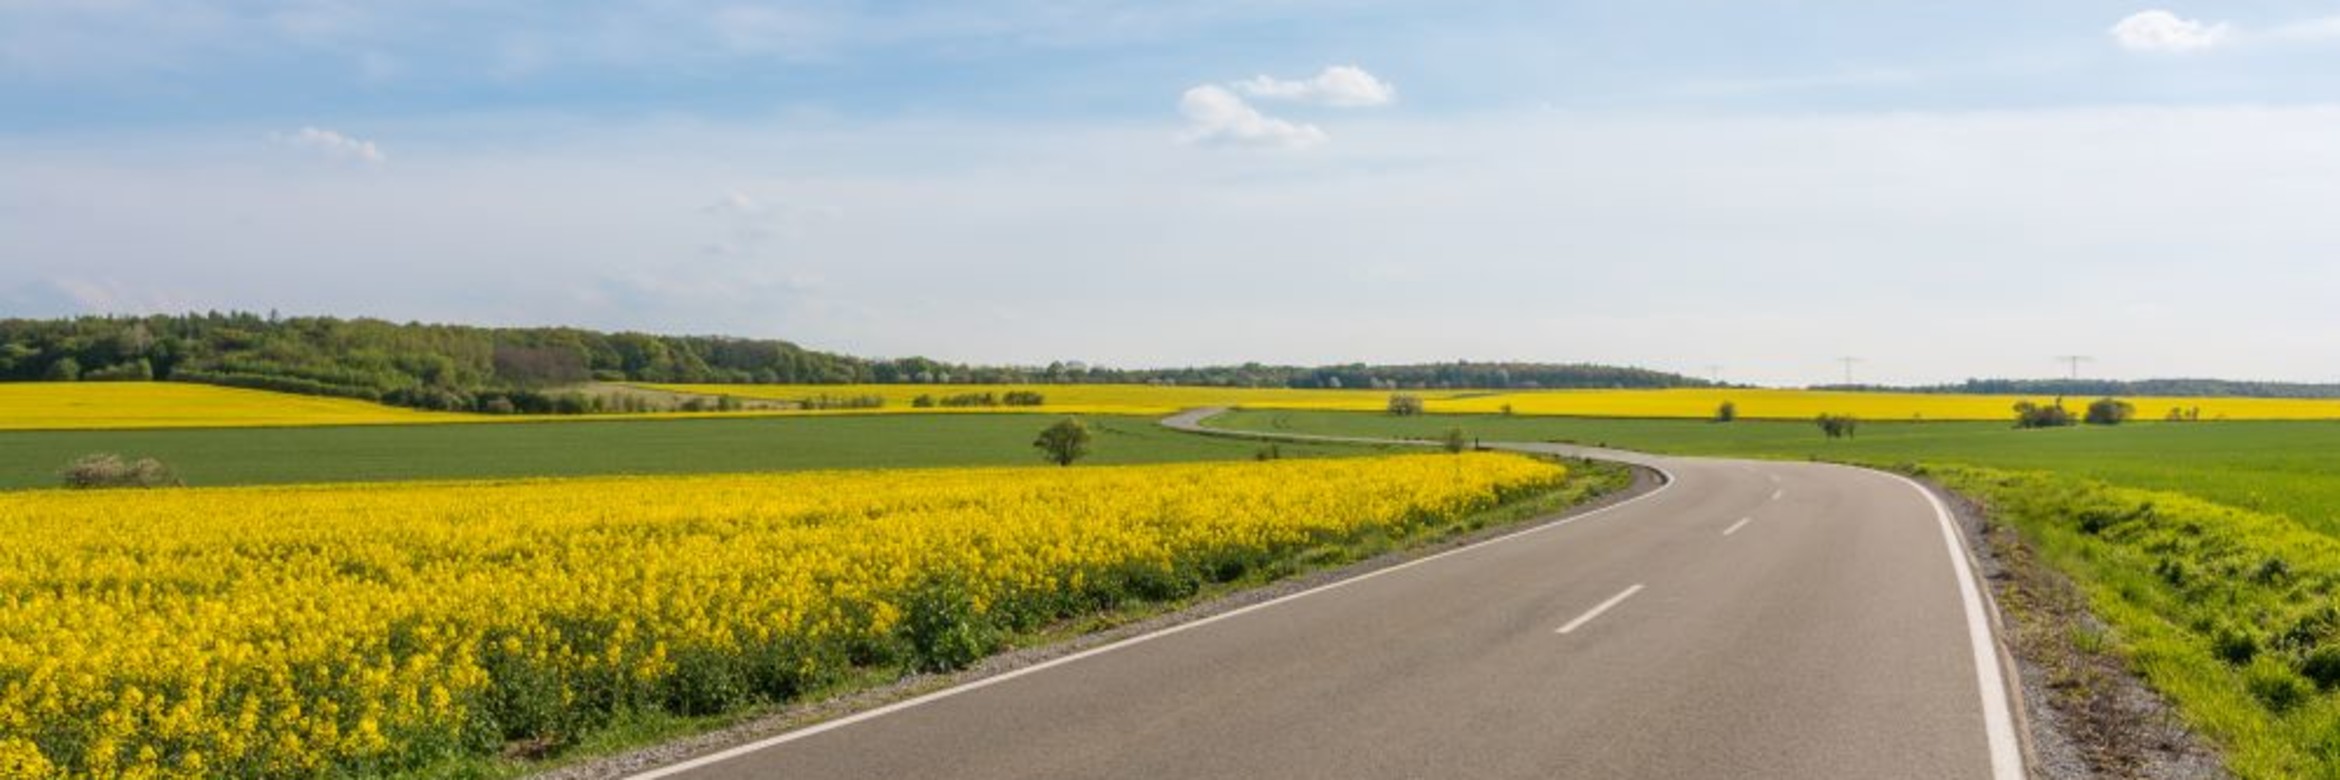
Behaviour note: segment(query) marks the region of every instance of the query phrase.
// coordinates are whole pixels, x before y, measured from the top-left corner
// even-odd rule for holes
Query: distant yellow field
[[[643,385],[654,389],[758,399],[794,400],[872,395],[886,399],[883,408],[822,411],[767,411],[564,416],[510,416],[418,411],[360,401],[191,384],[189,383],[0,383],[0,430],[132,429],[541,422],[607,419],[891,413],[1018,413],[1160,415],[1202,406],[1236,406],[1264,409],[1382,411],[1391,391],[1119,385]],[[1868,420],[2006,420],[2019,397],[1756,389],[1685,389],[1681,390],[1403,391],[1423,398],[1426,412],[1531,415],[1596,417],[1705,418],[1728,399],[1745,419],[1805,419],[1824,413],[1852,414]],[[2340,419],[2340,400],[2217,398],[2128,398],[2141,420],[2160,420],[2171,408],[2200,409],[2203,420],[2295,420]],[[1046,398],[1041,407],[913,407],[916,396],[1033,391]],[[2090,398],[2071,398],[2065,402],[2077,412]]]
[[[1741,417],[1751,419],[1806,419],[1825,413],[1848,414],[1871,420],[2011,420],[2013,404],[2024,399],[2046,404],[2054,397],[1896,393],[1867,393],[1758,389],[1682,389],[1678,390],[1579,391],[1544,391],[1493,394],[1456,398],[1425,397],[1426,411],[1456,413],[1499,413],[1509,404],[1514,414],[1602,417],[1694,418],[1710,417],[1724,400],[1734,402]],[[2125,397],[2121,399],[2135,405],[2137,420],[2161,420],[2172,408],[2199,409],[2202,420],[2289,420],[2340,419],[2340,400],[2293,399]],[[2092,397],[2068,397],[2063,402],[2077,413],[2083,410]]]
[[[1442,390],[1402,391],[1421,397],[1429,413],[1511,413],[1525,415],[1658,418],[1704,418],[1712,415],[1723,401],[1735,402],[1740,416],[1749,419],[1805,419],[1825,413],[1850,414],[1869,420],[2011,420],[2013,404],[2024,399],[2047,404],[2053,397],[1896,393],[1864,393],[1767,389],[1681,389],[1677,390],[1548,390],[1526,391]],[[651,385],[671,391],[781,400],[872,395],[886,399],[879,412],[1050,412],[1084,414],[1162,414],[1202,406],[1236,406],[1265,409],[1379,411],[1386,408],[1391,390],[1315,390],[1119,385]],[[2203,420],[2283,420],[2340,419],[2340,400],[2129,397],[2141,420],[2161,419],[2171,408],[2200,409]],[[1042,407],[913,408],[914,397],[1011,391],[1041,392],[1047,402]],[[2074,397],[2064,403],[2078,412],[2091,399]]]
[[[943,413],[982,412],[1049,412],[1079,414],[1111,414],[1164,415],[1195,407],[1240,405],[1261,408],[1385,409],[1388,392],[1372,391],[1129,385],[747,385],[718,384],[659,384],[642,386],[676,392],[731,396],[756,399],[797,400],[820,397],[876,396],[885,399],[884,407],[874,410],[840,410],[857,411]],[[965,394],[1001,394],[1020,391],[1041,393],[1047,402],[1041,407],[949,407],[915,408],[912,401],[920,396],[942,397]],[[1428,399],[1460,396],[1463,391],[1435,391],[1421,394]]]
[[[83,383],[0,383],[0,429],[21,430],[211,427],[264,427],[457,422],[490,419],[475,415],[418,411],[361,401],[182,383],[91,382]]]

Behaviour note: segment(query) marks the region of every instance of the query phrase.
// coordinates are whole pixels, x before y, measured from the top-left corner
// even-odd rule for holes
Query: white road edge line
[[[1750,523],[1754,518],[1745,516],[1722,531],[1722,535],[1728,536],[1734,533]]]
[[[1605,601],[1556,630],[1556,634],[1569,634],[1644,589],[1644,584],[1635,584]]]
[[[1784,497],[1784,488],[1776,489],[1774,492],[1769,499],[1776,502]]]
[[[1180,633],[1320,593],[1337,589],[1476,549],[1559,528],[1646,501],[1671,489],[1677,481],[1672,473],[1655,466],[1645,466],[1659,473],[1662,483],[1649,493],[1578,515],[1499,536],[1247,606],[1118,641],[792,731],[689,760],[630,775],[624,780],[656,780],[747,755],[780,745],[974,691],[1078,661]]]
[[[1934,492],[1900,474],[1877,472],[1898,480],[1923,495],[1934,508],[1958,580],[1982,702],[1986,732],[1995,780],[2023,780],[2025,773],[2004,675],[1992,633],[1990,619],[1981,597],[1977,576],[1969,562],[1962,535],[1951,512]]]

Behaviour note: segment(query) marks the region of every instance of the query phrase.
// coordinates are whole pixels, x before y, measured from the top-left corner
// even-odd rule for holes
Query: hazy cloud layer
[[[1835,378],[1837,355],[1863,356],[1862,377],[1895,382],[2056,373],[2053,354],[2095,354],[2095,372],[2340,380],[2340,324],[2330,312],[2340,250],[2340,120],[2327,75],[2340,70],[2340,21],[2288,0],[2156,8],[1991,1],[1928,10],[1876,3],[1438,3],[1318,0],[748,4],[725,0],[347,2],[343,0],[0,0],[0,316],[228,308],[776,336],[852,353],[1118,364],[1496,359],[1601,360],[1792,384]]]
[[[547,323],[778,336],[853,352],[1041,362],[1062,358],[1123,365],[1199,362],[1484,359],[1607,360],[1691,370],[1718,363],[1730,378],[1790,383],[1828,381],[1836,355],[1863,355],[1865,378],[1910,381],[2054,373],[2053,354],[2092,353],[2106,375],[2181,373],[2333,380],[2310,367],[2340,365],[2340,348],[2325,340],[2340,234],[2326,207],[2340,200],[2340,109],[2123,109],[1696,119],[1526,112],[1456,120],[1359,120],[1338,144],[1307,155],[1229,155],[1162,144],[1152,131],[1106,126],[1038,133],[1020,125],[889,123],[822,132],[774,125],[573,125],[512,131],[512,145],[339,175],[193,157],[166,164],[127,164],[100,147],[0,159],[1,251],[11,262],[0,289],[81,289],[85,310],[234,307],[490,322]],[[890,166],[906,156],[959,162]]]

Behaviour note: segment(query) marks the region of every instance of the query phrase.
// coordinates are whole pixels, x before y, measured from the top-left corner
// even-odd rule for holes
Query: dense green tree
[[[1060,466],[1068,466],[1089,453],[1092,436],[1088,428],[1076,418],[1066,418],[1042,431],[1033,444],[1041,453],[1044,458]]]
[[[2133,404],[2108,397],[2091,402],[2084,415],[2084,422],[2094,425],[2118,425],[2126,422],[2134,416],[2135,408]]]

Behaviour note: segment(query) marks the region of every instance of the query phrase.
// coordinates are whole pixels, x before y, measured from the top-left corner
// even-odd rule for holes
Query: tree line
[[[596,331],[561,327],[505,328],[231,312],[147,316],[94,316],[63,319],[0,319],[0,381],[183,381],[369,400],[428,409],[537,412],[613,411],[596,399],[563,390],[590,381],[793,384],[1061,384],[1114,383],[1258,387],[1424,389],[1639,388],[1702,386],[1708,383],[1665,372],[1602,365],[1470,362],[1312,367],[1262,365],[1117,370],[1068,361],[1041,366],[977,366],[918,357],[875,359],[812,350],[784,340]]]

